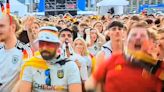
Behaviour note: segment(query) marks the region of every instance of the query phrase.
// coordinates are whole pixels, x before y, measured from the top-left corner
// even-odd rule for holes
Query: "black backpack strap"
[[[109,48],[105,46],[101,46],[105,49],[108,49],[112,54],[112,50]]]
[[[0,45],[0,49],[4,48],[4,45]]]
[[[70,60],[66,58],[67,59],[63,59],[56,62],[56,63],[61,65],[61,66],[66,64],[68,62],[72,60]]]

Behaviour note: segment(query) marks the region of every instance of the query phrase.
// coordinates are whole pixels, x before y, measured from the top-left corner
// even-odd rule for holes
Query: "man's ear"
[[[125,40],[127,37],[127,32],[125,31],[123,31],[123,39]]]
[[[17,31],[16,24],[13,24],[12,22],[11,26],[11,30],[15,33]]]

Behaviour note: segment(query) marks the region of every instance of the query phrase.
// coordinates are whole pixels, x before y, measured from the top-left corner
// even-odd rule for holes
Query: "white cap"
[[[40,30],[39,35],[38,33],[38,37],[36,41],[44,41],[57,43],[61,43],[59,39],[57,34],[55,33],[56,31],[57,32],[55,28],[53,27],[41,27]],[[49,31],[41,31],[42,30],[51,30]],[[54,31],[54,32],[53,32],[53,31]]]
[[[40,31],[43,30],[49,30],[53,31],[58,32],[58,29],[54,26],[46,26],[42,27],[39,29]]]

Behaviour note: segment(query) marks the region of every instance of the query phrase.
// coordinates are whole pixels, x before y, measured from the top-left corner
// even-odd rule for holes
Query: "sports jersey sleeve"
[[[74,62],[71,61],[67,63],[67,75],[68,81],[67,79],[68,85],[70,84],[81,83],[80,73],[78,68],[75,62]]]
[[[30,82],[32,82],[32,67],[26,67],[23,72],[22,79],[22,80]]]

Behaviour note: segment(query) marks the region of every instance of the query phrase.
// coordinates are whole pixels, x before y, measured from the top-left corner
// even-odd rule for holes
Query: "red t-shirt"
[[[104,78],[105,79],[105,83],[104,88],[105,92],[163,92],[161,91],[162,87],[162,83],[159,79],[154,76],[144,72],[143,68],[138,67],[130,65],[125,59],[123,55],[124,54],[117,54],[119,55],[114,55],[108,60],[102,63],[99,67],[95,72],[93,75],[94,79],[98,82],[102,82]],[[106,76],[106,77],[103,76],[107,75]]]

